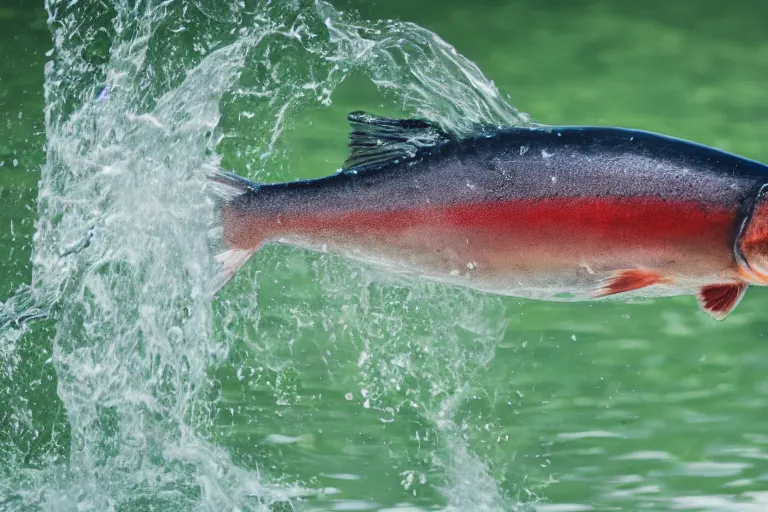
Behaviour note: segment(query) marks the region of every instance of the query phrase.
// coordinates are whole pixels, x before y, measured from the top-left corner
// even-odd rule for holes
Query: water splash
[[[502,98],[494,84],[486,78],[476,65],[458,53],[454,47],[429,30],[412,23],[391,20],[364,24],[350,22],[326,3],[319,3],[319,9],[328,28],[331,41],[338,45],[342,52],[342,58],[331,58],[345,63],[364,67],[370,79],[382,90],[419,116],[436,121],[443,129],[460,137],[468,135],[482,125],[518,125],[532,123],[527,115],[518,111]]]
[[[46,4],[53,30],[53,55],[45,74],[47,157],[40,185],[31,286],[5,305],[1,356],[11,370],[19,364],[18,349],[32,319],[45,317],[50,327],[50,359],[67,428],[48,441],[61,456],[45,458],[37,468],[25,468],[22,457],[10,460],[11,468],[0,485],[9,499],[0,505],[62,510],[118,510],[153,506],[168,510],[221,509],[271,510],[279,502],[292,508],[329,490],[297,482],[286,483],[264,471],[259,461],[239,464],[214,435],[223,387],[215,369],[241,367],[260,339],[268,349],[257,355],[277,375],[296,366],[280,355],[284,333],[261,322],[264,308],[253,299],[262,289],[252,282],[253,266],[219,300],[212,301],[209,284],[214,272],[210,233],[215,224],[214,210],[206,195],[205,169],[220,164],[220,154],[260,180],[278,173],[291,154],[280,145],[285,130],[309,108],[329,106],[335,89],[352,73],[362,72],[383,92],[414,114],[432,119],[448,131],[463,135],[480,124],[512,124],[529,122],[505,102],[479,69],[431,32],[410,23],[352,21],[325,3],[257,2],[254,8],[219,2],[136,1],[101,4],[48,0]],[[503,510],[506,499],[455,430],[447,404],[455,401],[473,374],[493,357],[493,344],[503,331],[499,301],[435,286],[382,280],[363,267],[355,277],[332,259],[315,261],[316,282],[325,305],[297,313],[295,295],[268,310],[272,317],[297,318],[328,327],[341,320],[353,339],[347,349],[360,350],[356,383],[370,391],[363,406],[397,416],[403,404],[413,405],[444,441],[431,447],[436,464],[447,474],[473,460],[476,485],[450,491],[435,484],[450,509],[472,500],[473,493],[491,493],[484,510]],[[349,303],[350,289],[357,293],[362,278],[366,299],[355,308],[333,309],[339,300]],[[285,253],[266,251],[257,264],[274,273]],[[33,429],[27,404],[14,404],[14,416]],[[446,307],[456,321],[445,324]],[[402,308],[401,315],[391,313],[393,302]]]

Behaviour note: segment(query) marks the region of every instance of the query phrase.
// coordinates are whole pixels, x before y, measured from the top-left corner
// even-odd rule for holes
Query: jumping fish
[[[427,120],[391,119],[358,112],[349,114],[351,153],[340,172],[323,178],[275,184],[259,184],[223,170],[211,175],[221,194],[220,215],[227,249],[216,258],[222,263],[222,285],[265,243],[280,243],[317,251],[327,251],[403,273],[488,292],[525,298],[557,300],[695,295],[702,310],[717,319],[723,319],[737,306],[749,284],[768,285],[768,166],[700,144],[640,130],[582,126],[485,127],[466,139],[452,137]]]

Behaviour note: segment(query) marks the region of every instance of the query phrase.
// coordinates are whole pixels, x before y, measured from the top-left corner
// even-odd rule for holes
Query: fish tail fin
[[[231,201],[249,192],[257,192],[261,187],[261,185],[229,171],[225,171],[217,167],[208,169],[207,175],[208,179],[211,184],[211,194],[214,199],[220,205]]]
[[[218,216],[218,224],[210,234],[220,249],[215,258],[219,265],[218,272],[214,280],[214,293],[221,289],[264,243],[264,235],[258,231],[258,223],[254,222],[242,206],[248,203],[249,196],[257,193],[262,186],[257,183],[249,180],[234,173],[215,168],[209,171],[208,178],[211,186],[210,190],[212,198],[215,202]]]

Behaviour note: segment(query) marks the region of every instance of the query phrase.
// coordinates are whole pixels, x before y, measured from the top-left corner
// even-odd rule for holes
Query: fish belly
[[[672,295],[689,292],[701,284],[736,278],[737,272],[733,251],[736,211],[703,204],[645,197],[613,198],[579,198],[567,197],[424,206],[406,209],[319,212],[281,219],[280,230],[270,238],[275,241],[311,249],[338,253],[346,257],[383,267],[397,273],[410,274],[496,293],[524,297],[575,300],[591,298],[618,273],[628,270],[652,271],[664,277],[664,284],[642,291],[641,295]]]

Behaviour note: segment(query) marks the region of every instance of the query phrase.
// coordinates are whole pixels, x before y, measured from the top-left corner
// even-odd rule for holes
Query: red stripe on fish
[[[232,249],[256,250],[264,241],[277,240],[312,248],[327,246],[328,250],[379,260],[383,258],[400,267],[409,267],[424,274],[439,275],[469,271],[485,280],[484,289],[493,289],[496,283],[535,282],[542,286],[558,286],[559,278],[573,283],[575,273],[595,274],[593,290],[598,291],[606,273],[639,268],[655,272],[671,280],[699,280],[713,277],[730,278],[737,272],[733,249],[737,215],[735,211],[686,202],[643,197],[622,198],[544,198],[472,204],[426,205],[411,209],[375,211],[339,211],[340,205],[329,205],[329,210],[296,212],[259,217],[247,209],[225,208],[222,215],[226,240]],[[622,293],[658,283],[659,276],[623,275],[602,294]]]
[[[396,234],[417,227],[426,227],[443,231],[462,228],[521,237],[520,243],[546,240],[556,243],[565,239],[581,238],[584,242],[595,241],[608,241],[622,245],[647,243],[662,244],[690,240],[711,246],[713,240],[732,241],[735,231],[736,210],[705,206],[697,203],[672,201],[648,197],[608,198],[573,198],[561,197],[518,200],[471,204],[429,205],[397,210],[316,211],[263,219],[249,218],[250,230],[262,231],[262,233],[247,232],[227,239],[237,244],[235,238],[244,237],[251,243],[263,237],[269,238],[292,232],[311,233],[330,231],[354,232],[370,235],[380,233]]]

